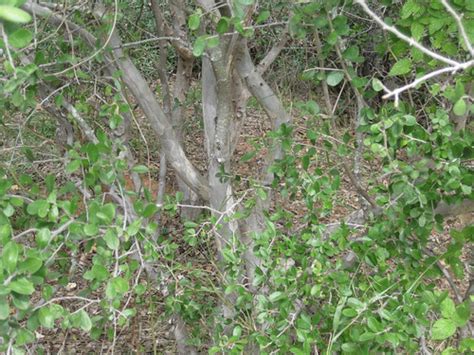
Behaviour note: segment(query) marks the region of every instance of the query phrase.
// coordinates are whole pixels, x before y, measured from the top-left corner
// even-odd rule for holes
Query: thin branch
[[[446,0],[441,0],[442,3],[446,9],[453,17],[458,25],[459,31],[471,55],[474,56],[474,49],[471,43],[467,34],[464,26],[462,22],[462,18],[452,7]]]
[[[76,300],[88,302],[89,305],[93,303],[98,303],[102,300],[100,299],[89,299],[84,297],[76,296],[63,296],[61,297],[53,298],[45,302],[39,304],[33,308],[33,312],[47,305],[52,303],[57,302],[68,300]]]
[[[189,43],[179,36],[179,32],[175,28],[171,28],[165,18],[159,6],[159,2],[156,0],[151,0],[150,5],[154,15],[157,26],[158,32],[158,37],[168,36],[169,37],[173,37],[170,42],[180,55],[182,57],[189,60],[194,57],[192,51],[191,46]]]
[[[412,46],[418,49],[429,56],[440,61],[453,66],[459,65],[460,63],[430,50],[412,38],[406,35],[401,32],[395,27],[387,24],[376,14],[369,8],[365,0],[355,0],[355,2],[359,4],[368,15],[371,16],[374,21],[380,25],[383,29],[392,33]]]
[[[344,72],[344,70],[339,68],[331,68],[323,67],[319,66],[321,67],[314,67],[306,69],[302,72],[307,72],[316,70],[327,71],[335,71]]]
[[[376,14],[369,8],[365,0],[355,0],[371,18],[385,30],[391,32],[399,38],[418,49],[432,58],[450,65],[446,67],[436,70],[424,75],[410,83],[394,90],[391,90],[383,86],[383,88],[386,93],[383,97],[385,99],[392,97],[395,99],[395,106],[398,106],[400,94],[416,86],[421,83],[445,73],[456,73],[457,71],[466,70],[474,66],[474,59],[463,63],[446,57],[427,48],[412,38],[403,34],[393,26],[388,25]],[[446,0],[441,0],[449,13],[453,16],[457,23],[462,36],[471,55],[473,55],[474,51],[470,43],[461,20],[461,18],[447,2]]]
[[[107,48],[108,45],[111,40],[113,33],[114,33],[117,22],[118,16],[118,0],[114,0],[114,15],[112,25],[106,40],[100,48],[96,50],[93,54],[79,62],[61,71],[54,73],[49,74],[51,75],[55,75],[56,76],[64,74],[71,70],[72,70],[90,61]],[[104,11],[101,16],[105,16],[105,8]]]
[[[68,102],[69,101],[64,100],[62,104],[63,107],[68,111],[78,124],[79,125],[86,136],[92,143],[96,144],[99,142],[96,136],[95,135],[94,131],[73,105]]]
[[[122,44],[120,47],[112,47],[111,49],[123,48],[127,48],[136,46],[151,42],[164,41],[179,41],[180,39],[181,38],[170,36],[164,36],[160,37],[157,37],[149,38],[133,42],[126,43]]]
[[[51,238],[52,238],[58,235],[67,229],[67,228],[76,220],[72,219],[66,222],[57,229],[51,232]],[[28,234],[37,232],[39,230],[36,228],[31,228],[29,229],[24,231],[15,236],[12,237],[12,240],[16,240]]]
[[[453,66],[442,68],[431,72],[419,78],[408,84],[394,90],[390,90],[384,86],[383,87],[387,93],[382,97],[385,99],[395,96],[395,100],[397,103],[399,95],[403,92],[407,90],[415,87],[419,84],[428,80],[434,77],[436,77],[444,73],[451,73],[453,74],[461,70],[466,70],[474,66],[474,59],[464,63],[459,63]]]
[[[0,30],[2,34],[2,39],[3,39],[6,52],[8,60],[11,66],[12,66],[13,72],[14,77],[16,78],[16,70],[12,56],[9,48],[9,44],[8,37],[6,33],[2,22],[0,20]]]
[[[379,207],[377,205],[374,201],[364,188],[359,184],[358,180],[347,163],[348,162],[343,161],[343,167],[349,178],[351,182],[360,196],[362,196],[371,206],[371,207],[375,209]]]
[[[289,39],[288,32],[289,29],[288,22],[284,30],[280,35],[280,39],[268,52],[263,59],[257,66],[257,70],[261,76],[264,74],[276,59],[285,47]]]

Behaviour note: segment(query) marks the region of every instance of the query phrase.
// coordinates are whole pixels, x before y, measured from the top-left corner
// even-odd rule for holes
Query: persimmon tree
[[[2,152],[0,191],[0,240],[1,244],[0,333],[2,350],[12,353],[36,346],[35,334],[43,328],[79,328],[95,339],[108,335],[114,352],[119,329],[126,326],[138,310],[132,299],[146,303],[148,293],[157,289],[165,295],[179,353],[215,352],[283,353],[428,351],[429,343],[448,339],[447,352],[472,350],[471,286],[463,296],[452,278],[472,278],[472,271],[462,263],[461,252],[472,253],[472,225],[453,231],[446,251],[432,250],[430,239],[433,230],[443,230],[445,218],[473,212],[472,133],[468,120],[473,111],[472,90],[474,10],[468,1],[435,1],[425,6],[421,0],[370,5],[366,2],[310,1],[297,4],[247,1],[151,1],[133,22],[128,16],[125,3],[110,1],[71,4],[2,0],[0,6],[3,58],[0,106],[5,127],[16,126],[5,140],[13,143]],[[294,122],[289,105],[265,76],[284,56],[284,48],[291,42],[311,47],[314,66],[302,68],[301,78],[320,94],[317,99],[297,102],[298,113],[308,117],[304,125]],[[266,114],[271,129],[256,150],[241,158],[248,161],[258,154],[263,157],[256,175],[240,177],[235,165],[236,149],[244,133],[250,99]],[[26,174],[16,162],[26,160],[35,172],[44,159],[29,144],[28,121],[39,116],[57,131],[53,138],[44,137],[44,144],[53,143],[60,174]],[[144,182],[151,179],[149,162],[138,161],[131,146],[132,127],[142,130],[135,114],[142,113],[160,147],[158,193],[155,197]],[[199,169],[186,150],[184,122],[189,119],[189,91],[198,82],[206,167]],[[181,262],[178,244],[164,234],[164,216],[178,214],[184,229],[181,238],[189,249],[206,248],[215,271],[211,276],[191,260]],[[352,213],[342,217],[335,211],[345,178],[357,196]],[[160,89],[147,77],[133,48],[149,45]],[[167,167],[171,168],[179,187],[175,195],[165,195]],[[278,37],[262,53],[254,53],[267,30]],[[434,286],[438,278],[447,278],[454,298]],[[79,268],[82,254],[94,255],[82,276]],[[74,293],[78,275],[88,285]],[[337,117],[349,115],[349,125],[344,126]]]

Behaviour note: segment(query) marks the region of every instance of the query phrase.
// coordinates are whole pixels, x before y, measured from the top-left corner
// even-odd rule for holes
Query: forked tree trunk
[[[212,209],[220,212],[214,212],[215,217],[221,220],[215,232],[215,239],[219,260],[223,262],[223,250],[228,247],[232,249],[240,235],[238,223],[232,219],[226,220],[225,215],[230,216],[236,209],[232,184],[230,177],[231,171],[231,152],[232,128],[234,121],[234,115],[233,98],[235,94],[232,79],[232,60],[232,55],[226,53],[229,42],[221,38],[221,45],[209,51],[209,59],[203,59],[202,75],[203,89],[203,110],[208,160],[209,204]],[[234,295],[227,296],[222,306],[224,318],[232,318],[234,314],[233,307]],[[226,277],[225,270],[221,269],[223,277]]]

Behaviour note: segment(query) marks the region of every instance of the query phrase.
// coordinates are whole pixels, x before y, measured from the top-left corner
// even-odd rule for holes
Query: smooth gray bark
[[[181,179],[204,200],[209,200],[209,189],[206,180],[200,174],[188,159],[182,147],[179,143],[179,138],[161,107],[158,103],[154,94],[146,81],[127,55],[126,57],[121,49],[121,42],[116,33],[111,36],[111,44],[116,62],[123,74],[122,78],[136,99],[140,107],[144,112],[148,119],[153,129],[161,141],[164,151],[168,158],[169,162]]]

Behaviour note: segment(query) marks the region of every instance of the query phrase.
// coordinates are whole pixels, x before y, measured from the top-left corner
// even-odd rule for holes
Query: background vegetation
[[[468,0],[342,1],[191,0],[34,2],[27,0],[0,0],[0,351],[10,354],[62,352],[248,353],[255,354],[468,353],[474,351],[472,316],[474,287],[473,215],[474,3]]]

